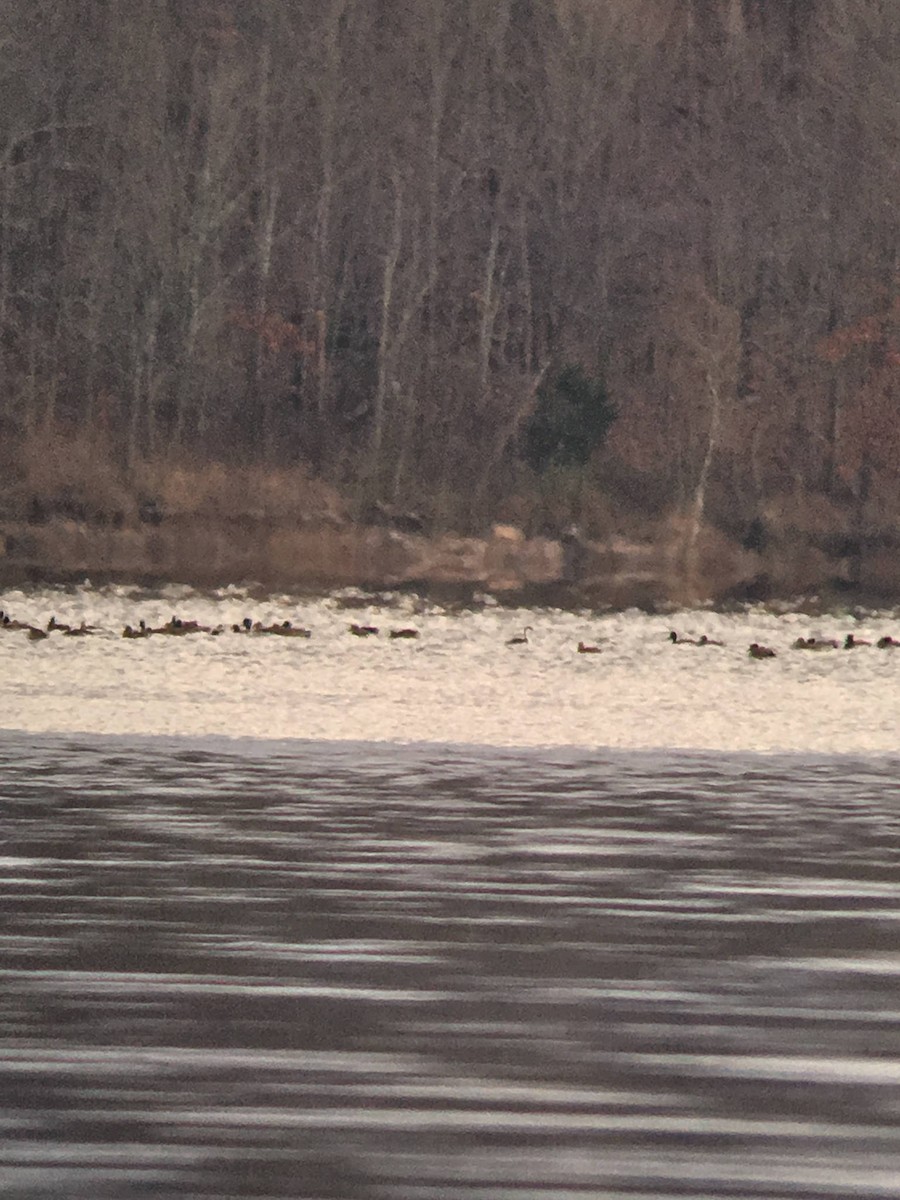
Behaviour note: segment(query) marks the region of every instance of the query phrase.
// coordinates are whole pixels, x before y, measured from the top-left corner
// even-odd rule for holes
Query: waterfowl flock
[[[30,641],[40,641],[49,637],[50,633],[57,632],[68,637],[82,637],[98,632],[97,628],[87,625],[83,620],[78,627],[58,622],[55,616],[51,616],[45,628],[11,618],[5,611],[0,610],[0,632],[15,631],[25,631]]]
[[[163,636],[181,637],[196,634],[220,636],[228,632],[239,635],[269,635],[279,637],[310,639],[313,633],[309,628],[295,625],[289,620],[266,624],[245,616],[239,623],[211,625],[203,624],[193,619],[185,619],[173,614],[168,621],[158,626],[150,627],[143,618],[132,624],[126,624],[121,631],[121,638],[132,640]],[[15,619],[0,609],[0,632],[26,631],[29,640],[44,640],[55,632],[71,638],[109,632],[82,622],[78,627],[58,622],[55,616],[51,616],[45,628]],[[379,626],[352,624],[348,628],[349,633],[358,637],[374,637],[380,634]],[[420,638],[419,631],[411,626],[389,630],[390,639],[411,640]]]
[[[852,633],[848,633],[842,642],[836,638],[823,638],[812,635],[798,637],[791,644],[790,649],[804,651],[822,651],[871,647],[873,642],[858,638]],[[681,637],[676,631],[670,631],[668,638],[672,644],[702,646],[724,646],[723,642],[703,635],[698,639]],[[748,656],[754,659],[765,659],[777,657],[777,650],[753,641],[748,648]],[[874,644],[877,649],[889,649],[900,646],[900,641],[888,634],[878,638]]]
[[[723,646],[724,642],[708,637],[705,633],[697,639],[682,636],[673,630],[668,633],[668,640],[673,644],[682,644],[702,646]]]
[[[217,637],[227,634],[252,637],[261,636],[308,639],[313,636],[312,630],[286,619],[266,624],[249,616],[229,625],[209,625],[173,614],[167,622],[151,628],[144,619],[125,625],[119,636],[127,640],[198,635]],[[60,622],[52,615],[44,627],[17,619],[0,609],[0,633],[22,631],[31,642],[42,642],[54,635],[65,637],[85,637],[97,634],[114,635],[115,631],[102,629],[82,621],[77,625]],[[810,635],[797,637],[789,646],[790,650],[819,652],[873,647],[884,650],[900,647],[900,640],[885,634],[873,642],[849,633],[842,639]],[[702,633],[699,637],[685,635],[671,629],[664,639],[673,646],[688,646],[698,648],[724,648],[725,642]],[[378,625],[351,623],[346,632],[359,639],[378,638],[382,631]],[[753,660],[776,658],[780,652],[770,646],[753,641],[746,651]],[[420,629],[404,626],[387,630],[389,640],[419,640]],[[520,633],[506,639],[506,647],[526,648],[531,644],[529,636],[536,631],[528,624]],[[578,655],[602,655],[605,647],[579,639],[575,648]]]

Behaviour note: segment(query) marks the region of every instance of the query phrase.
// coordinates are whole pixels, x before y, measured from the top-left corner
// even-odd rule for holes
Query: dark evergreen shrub
[[[567,364],[543,382],[538,392],[536,409],[525,431],[522,455],[535,471],[542,473],[550,467],[586,465],[593,451],[602,444],[617,415],[616,407],[608,398],[604,379],[587,374],[579,364]]]

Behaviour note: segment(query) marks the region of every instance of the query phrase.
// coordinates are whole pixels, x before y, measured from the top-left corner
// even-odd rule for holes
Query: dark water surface
[[[374,1197],[584,1200],[588,1197],[894,1197],[900,1194],[900,760],[524,751],[352,744],[45,738],[0,734],[0,952],[0,1195],[25,1198],[238,1197]]]

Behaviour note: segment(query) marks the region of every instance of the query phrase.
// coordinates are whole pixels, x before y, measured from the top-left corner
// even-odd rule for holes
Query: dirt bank
[[[824,603],[900,603],[900,539],[891,529],[863,533],[848,527],[846,516],[818,498],[796,497],[767,507],[753,529],[730,536],[708,526],[701,529],[692,553],[690,524],[681,516],[630,523],[628,537],[614,531],[591,539],[573,529],[563,536],[528,536],[516,526],[496,524],[478,537],[429,532],[423,519],[375,503],[363,520],[355,519],[344,496],[301,470],[147,461],[125,473],[102,443],[55,434],[6,444],[0,467],[0,586],[84,581],[152,584],[179,582],[204,588],[251,582],[263,588],[307,592],[351,585],[377,590],[405,588],[466,599],[483,590],[516,602],[616,608],[821,596]]]
[[[352,524],[306,528],[245,517],[237,520],[174,519],[139,528],[109,528],[57,517],[40,523],[6,522],[0,529],[0,583],[69,582],[89,577],[92,581],[179,582],[205,587],[251,582],[270,588],[308,590],[354,585],[382,588],[405,587],[475,587],[502,592],[563,582],[564,554],[560,542],[501,531],[484,539],[447,535],[428,537],[403,533],[391,528]]]
[[[352,585],[374,589],[406,588],[464,596],[484,591],[512,600],[622,608],[826,594],[834,597],[891,601],[900,596],[900,560],[891,548],[875,546],[863,553],[836,555],[799,538],[771,542],[761,551],[749,551],[710,529],[703,530],[695,579],[684,578],[684,529],[675,521],[658,528],[646,540],[527,537],[512,526],[495,526],[485,537],[428,536],[354,523],[302,525],[249,517],[231,520],[181,516],[120,528],[57,516],[37,522],[8,520],[0,524],[0,586],[83,581],[144,583],[179,582],[205,588],[248,582],[269,589],[309,591]]]

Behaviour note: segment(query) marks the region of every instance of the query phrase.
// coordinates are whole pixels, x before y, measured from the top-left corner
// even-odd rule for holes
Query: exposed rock
[[[491,531],[492,540],[519,544],[525,540],[525,535],[523,531],[516,526],[507,524],[493,524]]]
[[[837,559],[807,540],[775,538],[759,554],[709,528],[700,531],[696,579],[684,579],[684,529],[672,521],[657,529],[655,540],[630,540],[616,535],[598,543],[580,537],[528,538],[514,526],[495,526],[487,538],[407,534],[386,526],[330,525],[252,519],[206,519],[184,516],[122,528],[54,517],[39,524],[6,521],[0,529],[0,584],[30,581],[64,582],[84,578],[145,583],[176,582],[213,587],[233,583],[257,583],[263,587],[308,589],[359,586],[374,594],[384,589],[417,587],[470,596],[483,592],[524,599],[546,596],[549,602],[621,608],[788,596],[856,588],[873,597],[900,596],[900,559],[893,547],[880,544],[851,559]],[[577,561],[573,566],[572,547],[577,547]]]
[[[483,539],[469,538],[447,534],[431,539],[409,537],[405,540],[410,557],[409,562],[404,572],[393,577],[395,582],[433,581],[438,584],[461,583],[484,583],[486,578],[486,558],[487,544]]]
[[[379,501],[375,501],[364,514],[364,518],[367,523],[394,529],[399,532],[411,534],[422,533],[425,528],[425,520],[420,514],[400,509],[395,506]]]

